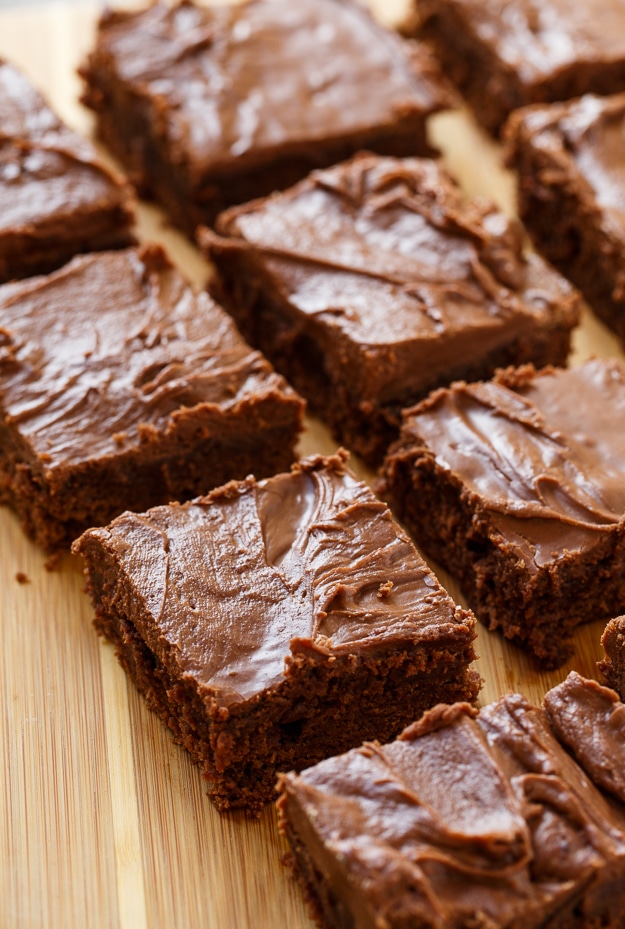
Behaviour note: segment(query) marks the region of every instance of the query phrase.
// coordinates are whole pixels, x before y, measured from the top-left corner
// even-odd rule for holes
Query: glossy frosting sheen
[[[620,922],[600,921],[596,912],[622,918],[621,890],[625,865],[625,794],[621,777],[612,802],[602,793],[603,763],[622,755],[625,727],[622,703],[605,719],[605,705],[611,703],[610,691],[575,676],[549,694],[550,716],[518,695],[510,695],[476,713],[465,704],[436,707],[388,746],[368,745],[283,779],[283,811],[299,837],[311,851],[318,871],[325,874],[335,897],[346,903],[356,929],[369,929],[375,926],[421,925],[438,929],[453,926],[541,927],[560,911],[573,906],[585,892],[586,925],[618,926]],[[586,768],[584,762],[599,739],[607,751]],[[566,733],[565,745],[582,761],[579,766],[558,741],[560,730]],[[596,876],[608,871],[608,882],[594,892]],[[570,724],[578,715],[589,720],[588,727]]]
[[[436,458],[437,463],[457,476],[469,493],[478,494],[482,504],[507,539],[518,548],[519,556],[543,565],[566,550],[577,551],[598,541],[601,533],[622,524],[625,513],[625,433],[614,426],[625,416],[625,369],[616,361],[595,360],[574,368],[541,374],[514,386],[493,382],[469,385],[459,384],[439,393],[408,418],[407,426]]]
[[[366,486],[345,470],[340,459],[332,459],[328,468],[314,460],[289,473],[257,483],[251,478],[186,505],[155,508],[142,515],[123,514],[106,529],[89,531],[112,554],[150,618],[134,620],[151,650],[178,675],[191,674],[223,704],[243,700],[281,681],[286,662],[299,651],[325,658],[387,648],[397,642],[436,646],[448,636],[472,638],[472,620],[451,601],[383,505]]]
[[[77,257],[56,273],[0,287],[0,372],[3,406],[10,424],[26,439],[49,469],[123,452],[149,439],[154,430],[166,431],[175,421],[178,409],[203,404],[227,411],[257,396],[287,389],[283,379],[275,374],[259,353],[251,350],[242,340],[230,318],[205,294],[195,294],[156,246]]]
[[[229,210],[218,223],[217,230],[230,236],[219,245],[244,248],[260,256],[277,288],[295,309],[309,317],[318,317],[330,330],[327,349],[331,354],[344,339],[376,354],[378,364],[367,368],[365,379],[357,368],[352,372],[354,387],[362,393],[395,396],[426,372],[457,368],[459,354],[478,357],[545,321],[556,304],[567,305],[572,320],[577,312],[570,288],[538,260],[523,257],[519,228],[488,203],[466,201],[447,173],[433,160],[382,158],[366,154],[344,164],[315,173],[290,190],[255,204]]]
[[[452,0],[452,4],[470,12],[476,32],[482,42],[493,48],[506,65],[516,70],[527,83],[552,75],[563,68],[585,62],[619,61],[625,57],[625,7],[620,0],[508,0],[503,4],[498,0]]]
[[[168,124],[161,127],[172,150],[183,150],[194,173],[232,162],[254,161],[285,146],[354,133],[395,122],[397,116],[423,115],[444,105],[441,93],[428,75],[428,66],[412,63],[410,47],[390,32],[382,29],[360,5],[336,0],[280,0],[260,2],[206,9],[184,2],[172,9],[160,3],[138,14],[111,14],[103,21],[99,44],[113,60],[120,80],[143,96],[156,98],[170,108]]]
[[[53,222],[56,215],[60,234],[64,235],[62,220],[69,212],[79,215],[80,210],[91,211],[123,202],[128,195],[99,160],[93,147],[87,140],[81,138],[62,123],[24,76],[13,67],[0,60],[0,248],[2,235],[36,234],[33,224]]]
[[[578,196],[583,200],[586,184],[604,213],[606,221],[616,221],[621,228],[621,235],[625,235],[625,161],[622,156],[625,143],[625,93],[605,98],[587,95],[573,102],[527,111],[524,120],[529,131],[534,134],[532,145],[551,154],[566,168],[571,162],[574,176],[580,184]]]

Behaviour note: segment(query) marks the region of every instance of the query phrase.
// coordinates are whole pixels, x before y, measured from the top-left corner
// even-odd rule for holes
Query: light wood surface
[[[114,929],[308,929],[312,926],[297,888],[280,862],[285,849],[270,808],[259,821],[217,814],[205,795],[199,772],[137,695],[116,662],[111,645],[99,640],[91,625],[92,609],[82,590],[81,565],[68,555],[54,571],[46,570],[45,557],[25,539],[12,513],[0,508],[0,743],[4,752],[0,772],[0,929],[98,927]],[[78,103],[79,85],[74,69],[93,42],[95,11],[85,6],[63,5],[0,12],[0,54],[21,66],[46,94],[61,116],[78,130],[90,133],[90,118]],[[538,674],[524,656],[481,628],[479,635],[480,671],[485,681],[480,701],[488,702],[507,690],[520,690],[536,701],[572,667],[594,677],[602,625],[594,624],[578,631],[576,659],[554,674]],[[491,196],[510,212],[513,200],[511,179],[500,168],[500,152],[460,113],[439,116],[432,124],[433,137],[469,193]],[[158,210],[148,206],[141,210],[140,237],[161,240],[187,275],[199,284],[208,270],[195,248],[162,223]],[[622,355],[614,338],[595,320],[586,318],[575,339],[574,363],[590,355]],[[322,427],[312,422],[302,444],[302,452],[331,451],[336,447]],[[379,1],[387,19],[396,14],[403,0]]]

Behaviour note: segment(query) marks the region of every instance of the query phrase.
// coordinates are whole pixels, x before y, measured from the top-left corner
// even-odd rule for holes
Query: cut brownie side
[[[505,129],[507,162],[518,171],[518,206],[520,214],[538,250],[580,288],[592,309],[625,343],[625,166],[622,156],[625,139],[625,94],[605,98],[587,96],[567,104],[527,108],[513,115]]]
[[[144,191],[161,202],[175,222],[192,235],[200,222],[211,224],[218,212],[228,206],[283,188],[305,176],[312,169],[337,162],[362,148],[398,155],[429,153],[424,124],[428,115],[450,103],[450,95],[427,47],[407,42],[375,22],[363,5],[345,0],[266,0],[205,8],[186,1],[170,7],[160,2],[141,12],[105,12],[100,22],[96,46],[81,70],[87,86],[83,101],[96,112],[98,133],[129,170],[131,178]]]
[[[244,344],[229,316],[205,294],[195,294],[156,245],[78,257],[51,275],[0,286],[0,501],[14,507],[27,533],[48,550],[67,546],[87,527],[104,524],[121,512],[197,495],[233,477],[242,478],[253,471],[265,475],[290,465],[301,426],[303,403],[261,355]]]
[[[601,640],[605,655],[604,659],[598,663],[599,669],[610,686],[623,698],[625,694],[625,616],[620,616],[609,620]]]
[[[446,171],[432,160],[387,158],[363,153],[348,162],[315,173],[286,192],[226,211],[218,220],[216,233],[203,229],[198,236],[208,256],[217,265],[218,277],[212,286],[252,344],[259,346],[309,402],[311,409],[328,422],[338,439],[374,465],[379,464],[386,448],[398,433],[402,409],[427,395],[430,390],[458,378],[490,377],[498,367],[532,361],[539,365],[565,363],[580,304],[579,294],[537,257],[523,255],[518,227],[488,203],[467,202]]]
[[[457,577],[478,618],[531,652],[546,666],[560,666],[571,653],[571,635],[577,624],[617,614],[625,608],[625,439],[616,424],[625,413],[625,370],[618,362],[597,360],[569,370],[548,369],[537,374],[530,368],[503,372],[492,382],[472,384],[458,383],[435,393],[420,405],[406,412],[402,435],[385,460],[382,492],[392,500],[393,507],[422,547]]]
[[[73,547],[85,558],[98,629],[115,643],[121,661],[149,703],[200,765],[209,785],[209,795],[220,810],[238,806],[257,813],[273,795],[277,771],[300,768],[359,743],[363,737],[387,739],[437,701],[453,698],[474,700],[480,680],[468,667],[473,658],[474,617],[453,603],[379,500],[344,467],[344,458],[306,460],[290,472],[262,481],[233,482],[187,504],[155,508],[141,515],[123,514],[107,528],[88,530]]]
[[[416,11],[404,28],[406,34],[418,36],[432,45],[446,75],[463,93],[477,120],[491,133],[497,134],[511,111],[528,104],[566,100],[588,93],[611,94],[625,90],[625,8],[621,0],[524,0],[508,0],[503,9],[500,0],[417,0]]]
[[[621,929],[625,923],[625,782],[620,771],[612,777],[610,750],[620,759],[625,741],[625,707],[605,712],[611,692],[575,675],[546,695],[545,708],[534,707],[516,693],[475,713],[467,705],[437,706],[388,745],[368,744],[302,772],[281,777],[279,807],[280,823],[292,848],[294,864],[321,924],[328,929],[375,929],[438,929],[487,927],[491,929]],[[578,729],[570,724],[570,716],[589,722]],[[598,742],[604,753],[593,751]]]
[[[91,144],[74,133],[57,118],[40,94],[18,70],[0,59],[0,282],[50,271],[59,267],[77,253],[125,247],[133,243],[131,228],[134,218],[134,197],[128,185],[104,166]]]

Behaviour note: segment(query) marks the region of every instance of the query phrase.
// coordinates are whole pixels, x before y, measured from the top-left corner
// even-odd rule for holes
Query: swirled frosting
[[[418,444],[462,485],[464,493],[476,499],[521,558],[543,565],[567,552],[576,552],[596,543],[601,534],[621,526],[625,515],[625,438],[615,425],[625,413],[625,368],[615,360],[594,360],[567,370],[554,369],[477,384],[458,383],[432,396],[407,416],[405,428]]]
[[[486,201],[467,201],[446,171],[435,160],[411,158],[401,159],[362,154],[345,163],[316,172],[286,192],[224,212],[216,225],[220,238],[207,230],[200,237],[217,263],[230,250],[240,250],[254,269],[261,268],[266,288],[286,301],[300,331],[310,331],[321,345],[330,371],[350,363],[350,389],[356,395],[383,403],[423,392],[462,369],[517,339],[528,338],[539,328],[574,327],[579,311],[578,293],[536,257],[523,254],[520,227]]]
[[[244,700],[281,681],[287,663],[301,651],[325,661],[339,655],[362,655],[417,644],[424,648],[467,648],[474,636],[474,618],[454,604],[391,517],[387,507],[345,468],[342,457],[304,461],[293,472],[258,482],[249,477],[187,504],[155,508],[142,515],[124,513],[107,528],[90,530],[79,541],[77,550],[85,553],[92,545],[111,556],[138,606],[132,611],[135,626],[152,651],[177,679],[182,675],[194,678],[200,688],[222,705]]]
[[[246,346],[228,315],[204,293],[195,293],[156,245],[78,257],[55,273],[0,287],[0,370],[3,408],[7,427],[32,449],[48,470],[116,455],[174,427],[182,408],[202,407],[212,412],[235,410],[264,396],[276,395],[297,406],[302,403],[259,353]],[[229,428],[225,417],[221,428]]]
[[[577,677],[548,694],[549,714],[514,693],[478,713],[465,704],[439,705],[402,733],[398,740],[385,746],[371,744],[282,779],[281,816],[303,860],[313,862],[308,874],[322,875],[338,912],[349,913],[349,924],[357,929],[401,925],[442,927],[478,925],[528,929],[552,924],[549,919],[572,917],[578,906],[590,924],[601,916],[604,925],[617,926],[622,915],[625,868],[625,795],[621,781],[613,796],[605,795],[602,775],[612,747],[620,758],[625,729],[622,703],[606,725],[599,685]],[[587,718],[590,725],[578,727],[567,721],[565,745],[579,757],[591,755],[594,738],[604,738],[607,750],[590,765],[577,765],[560,740],[560,729],[550,723],[568,714]]]

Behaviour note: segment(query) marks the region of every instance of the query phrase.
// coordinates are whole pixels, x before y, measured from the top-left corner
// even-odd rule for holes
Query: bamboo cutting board
[[[0,770],[0,929],[177,929],[312,929],[298,889],[280,863],[285,848],[271,808],[256,822],[239,815],[219,816],[206,798],[199,772],[157,719],[149,713],[115,661],[112,646],[98,639],[91,625],[92,609],[82,589],[81,565],[68,555],[54,571],[46,570],[44,556],[24,538],[13,514],[0,508],[0,742],[3,754]],[[78,102],[79,83],[74,70],[93,41],[96,11],[87,6],[63,4],[0,12],[0,55],[21,66],[74,128],[89,134],[91,121]],[[594,624],[578,632],[576,659],[556,673],[537,673],[523,655],[483,629],[478,634],[479,669],[485,681],[480,702],[489,702],[507,690],[520,690],[536,701],[572,667],[594,677],[602,624]],[[491,195],[508,211],[512,210],[512,180],[500,169],[500,152],[461,113],[436,117],[431,132],[469,193]],[[190,279],[201,285],[209,271],[196,249],[164,225],[156,208],[141,208],[140,237],[161,240]],[[574,363],[592,354],[623,356],[615,339],[595,321],[586,317],[576,337]],[[335,444],[320,425],[312,422],[302,442],[302,453],[334,451]],[[403,0],[377,0],[388,20],[400,13]]]

